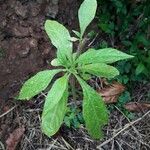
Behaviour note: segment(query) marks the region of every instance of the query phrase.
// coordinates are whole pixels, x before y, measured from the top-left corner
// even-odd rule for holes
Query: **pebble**
[[[38,15],[40,12],[40,5],[31,5],[30,11],[30,15],[34,17]]]
[[[55,18],[58,13],[58,5],[47,5],[45,10],[47,18],[48,17],[50,17]]]
[[[19,25],[15,25],[12,29],[12,34],[17,37],[25,37],[30,36],[31,31],[32,33],[32,28],[24,27]]]
[[[27,57],[30,51],[30,48],[28,47],[25,48],[27,49],[21,50],[18,52],[20,57],[23,58]]]
[[[27,6],[24,6],[20,3],[22,2],[17,1],[17,3],[15,7],[15,11],[18,16],[20,16],[25,19],[26,18],[28,17],[27,13],[28,15],[28,11]]]
[[[38,43],[36,39],[31,39],[29,44],[31,48],[36,48],[38,45]]]

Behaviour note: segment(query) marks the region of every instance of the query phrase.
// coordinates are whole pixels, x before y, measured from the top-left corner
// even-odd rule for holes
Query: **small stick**
[[[130,124],[132,122],[128,119],[130,118],[126,118],[128,117],[116,106],[114,107],[127,119]],[[133,126],[131,126],[137,135],[140,136],[140,135],[137,129]]]
[[[95,37],[88,45],[89,48],[95,41],[99,34],[98,32]]]
[[[0,149],[5,150],[4,144],[0,141],[0,147],[1,145]]]
[[[68,149],[74,150],[74,148],[62,137],[61,137],[63,141]]]
[[[17,106],[17,105],[13,107],[1,115],[0,114],[0,118],[4,117],[6,115],[16,108]]]
[[[149,111],[146,113],[141,117],[134,121],[130,122],[123,127],[125,128],[123,128],[113,136],[109,139],[104,142],[98,146],[97,147],[98,149],[102,149],[100,148],[110,142],[115,138],[121,133],[131,126],[134,126],[132,125],[140,121],[146,116],[150,113],[150,111]]]

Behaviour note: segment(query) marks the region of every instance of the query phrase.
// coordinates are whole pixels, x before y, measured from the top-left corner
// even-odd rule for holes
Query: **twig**
[[[17,105],[13,107],[1,115],[0,114],[0,118],[4,117],[6,115],[16,108],[17,106]]]
[[[140,143],[144,145],[145,145],[150,148],[150,145],[149,145],[141,140],[139,139],[138,139],[130,133],[126,133],[129,135],[134,139],[138,141]]]
[[[74,102],[76,101],[73,101],[69,103],[68,102],[68,106],[77,105],[77,106],[81,106],[82,102],[82,101],[77,100],[79,101]]]
[[[130,121],[128,117],[127,119],[127,116],[116,106],[114,107],[125,117],[130,124],[132,122]],[[131,126],[137,135],[140,136],[140,135],[137,129],[133,126]]]
[[[29,143],[29,144],[32,147],[32,150],[35,150],[35,147],[33,145],[31,141],[31,132],[29,136],[30,139],[29,140],[27,136],[25,136],[25,139],[27,141],[26,143],[25,142],[23,148],[25,148],[26,149],[27,148],[27,143]],[[26,147],[26,148],[25,148]]]
[[[53,142],[47,150],[51,150],[54,146],[58,139],[58,138],[54,140],[53,141]]]
[[[130,145],[130,144],[125,141],[121,139],[121,141],[131,148],[134,149],[136,149]]]
[[[4,144],[0,141],[0,147],[1,145],[0,149],[2,150],[5,150]]]
[[[84,47],[89,39],[85,37],[83,40],[80,40],[77,50],[76,58],[79,58],[77,57],[81,54]]]
[[[67,148],[71,150],[75,150],[74,149],[63,137],[61,137]]]
[[[88,48],[89,47],[93,44],[97,37],[98,37],[99,33],[97,33],[93,40],[88,44]]]
[[[45,93],[41,92],[41,95],[45,97],[47,97]]]
[[[140,121],[146,116],[150,113],[150,111],[149,111],[146,113],[141,117],[134,121],[130,122],[123,127],[125,128],[123,128],[113,136],[109,139],[104,142],[98,146],[96,147],[99,149],[103,146],[110,142],[115,138],[121,133],[131,126],[134,126],[132,125]]]

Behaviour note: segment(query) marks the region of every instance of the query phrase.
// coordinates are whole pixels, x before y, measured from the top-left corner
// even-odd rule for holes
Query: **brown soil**
[[[77,1],[73,0],[67,0],[63,1],[55,0],[49,0],[45,1],[39,0],[30,0],[32,1],[26,0],[1,0],[0,3],[0,48],[2,55],[0,58],[0,98],[6,100],[10,97],[14,96],[14,95],[18,90],[19,86],[23,80],[32,74],[42,69],[52,67],[47,64],[55,55],[55,48],[51,45],[49,40],[44,30],[43,26],[46,19],[55,19],[62,23],[66,26],[70,26],[72,28],[77,25],[75,23],[77,19],[77,9],[78,5]]]

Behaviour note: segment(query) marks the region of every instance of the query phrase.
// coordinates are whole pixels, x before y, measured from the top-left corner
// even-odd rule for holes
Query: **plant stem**
[[[71,83],[71,87],[73,99],[74,103],[76,101],[76,97],[75,86],[75,78],[72,74],[70,82]]]
[[[78,58],[80,54],[81,54],[84,47],[88,40],[88,38],[84,38],[82,41],[82,38],[79,42],[79,44],[77,50],[76,58]]]
[[[82,40],[81,38],[77,49],[77,53],[76,58],[78,58],[81,53],[83,48],[88,40],[89,39],[85,38]],[[75,102],[76,104],[75,100],[76,102],[76,98],[75,85],[75,78],[73,74],[71,77],[70,83],[71,85],[72,94],[74,103]]]

